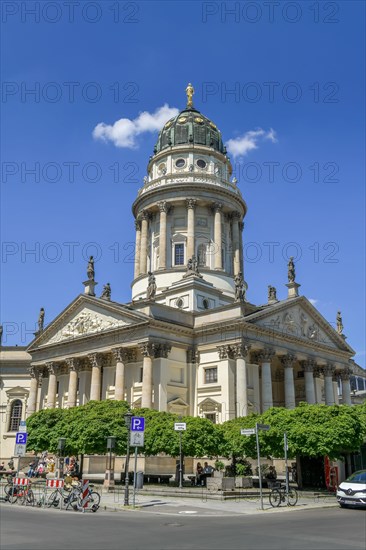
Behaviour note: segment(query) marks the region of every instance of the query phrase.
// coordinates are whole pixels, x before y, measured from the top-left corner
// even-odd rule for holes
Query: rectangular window
[[[143,381],[143,369],[141,366],[140,370],[140,374],[139,383],[142,383]]]
[[[58,380],[57,383],[56,393],[58,396],[59,392],[60,383]]]
[[[206,368],[205,371],[205,383],[213,383],[217,382],[217,367],[212,367],[214,368]]]
[[[212,423],[216,424],[216,413],[206,413],[205,415],[206,419],[210,420]]]
[[[174,253],[175,251],[174,257],[174,261],[175,265],[184,265],[184,244],[176,244],[175,246]]]

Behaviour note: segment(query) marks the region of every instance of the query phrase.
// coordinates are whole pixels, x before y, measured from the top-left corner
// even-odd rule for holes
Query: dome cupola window
[[[176,160],[175,165],[178,168],[182,168],[184,167],[186,163],[184,159],[182,158]]]
[[[207,165],[206,161],[205,161],[202,159],[198,159],[196,164],[199,168],[204,170],[205,168],[206,170]]]

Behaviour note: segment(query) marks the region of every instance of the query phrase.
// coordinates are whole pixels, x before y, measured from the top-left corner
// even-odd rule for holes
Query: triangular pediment
[[[335,329],[305,297],[299,297],[295,299],[281,301],[277,303],[264,308],[246,317],[245,320],[250,323],[269,329],[272,333],[278,333],[285,337],[294,337],[302,339],[310,343],[318,343],[338,350],[347,351],[353,354],[354,350],[347,344],[344,337],[338,333]]]
[[[29,394],[29,390],[24,388],[25,387],[17,386],[6,390],[5,394],[6,393],[8,397],[8,398],[12,398],[20,396],[24,397],[24,396]]]
[[[147,318],[143,313],[130,310],[127,306],[88,296],[81,295],[73,302],[53,321],[46,328],[29,346],[28,351],[33,349],[65,342],[81,338],[95,334],[146,322]]]

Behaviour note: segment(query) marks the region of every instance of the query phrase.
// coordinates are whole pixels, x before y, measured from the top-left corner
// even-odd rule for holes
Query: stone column
[[[316,402],[313,371],[316,367],[316,362],[312,358],[302,362],[304,372],[305,388],[306,401],[310,404],[315,404]]]
[[[284,379],[285,401],[285,407],[289,409],[293,409],[296,405],[295,396],[295,391],[294,380],[293,367],[296,357],[290,354],[281,357],[281,362],[284,368]]]
[[[141,217],[141,229],[140,252],[140,274],[147,274],[147,255],[148,233],[148,212],[143,210]]]
[[[253,386],[253,402],[254,412],[255,412],[260,414],[261,410],[260,401],[260,393],[259,372],[259,365],[254,363],[251,363],[252,372]]]
[[[152,400],[153,380],[152,363],[154,355],[155,348],[154,344],[150,343],[140,344],[140,348],[143,358],[143,368],[142,391],[142,397],[141,408],[152,408]]]
[[[159,241],[159,269],[166,269],[166,262],[167,252],[166,248],[167,238],[167,215],[168,207],[166,201],[162,201],[158,203],[160,214],[160,218]]]
[[[37,410],[38,384],[38,374],[36,368],[32,365],[28,370],[30,374],[31,379],[30,386],[30,391],[28,399],[26,413],[26,417],[28,417],[32,414]]]
[[[69,369],[69,377],[68,396],[68,400],[67,404],[68,408],[75,407],[77,403],[77,396],[78,374],[78,359],[74,358],[65,359]]]
[[[90,400],[95,400],[99,401],[101,392],[101,382],[102,356],[97,353],[88,354],[88,358],[92,368],[90,397]]]
[[[234,358],[236,359],[236,416],[239,417],[248,415],[248,400],[247,377],[247,368],[245,359],[251,346],[245,343],[241,343],[234,346],[233,347]]]
[[[271,360],[275,354],[273,350],[268,348],[259,352],[258,357],[262,365],[262,413],[273,406],[272,378],[271,373]]]
[[[234,276],[239,274],[241,270],[240,263],[240,241],[239,226],[240,216],[239,212],[232,212],[232,236],[233,246],[232,244],[233,252],[233,268]]]
[[[326,405],[334,405],[335,401],[334,399],[333,384],[332,380],[335,369],[334,365],[332,363],[328,363],[323,369],[324,379],[325,402]]]
[[[191,258],[195,255],[195,210],[197,202],[195,199],[190,198],[186,199],[187,215],[187,258],[185,258],[185,264]]]
[[[244,222],[240,220],[238,225],[239,227],[239,256],[240,266],[240,270],[243,275],[243,279],[244,277],[244,270],[243,251],[243,238]]]
[[[115,387],[115,400],[124,400],[125,396],[125,364],[128,359],[128,354],[129,350],[122,348],[117,348],[112,350],[112,352],[116,361]]]
[[[168,355],[171,350],[171,345],[164,343],[154,343],[154,358],[156,362],[154,365],[154,370],[157,376],[155,381],[153,384],[154,404],[154,408],[161,411],[167,411],[168,395],[168,389],[167,387],[169,382],[168,363]]]
[[[214,240],[215,246],[214,267],[216,269],[222,269],[222,209],[223,205],[220,203],[213,203],[214,221]]]
[[[342,383],[342,402],[343,404],[352,405],[351,395],[350,378],[351,370],[347,368],[346,368],[340,372],[340,375]]]
[[[49,362],[45,364],[48,371],[49,377],[48,387],[47,402],[47,408],[55,408],[56,402],[57,380],[56,376],[57,368],[54,362]]]
[[[140,273],[140,260],[141,238],[141,221],[139,220],[135,220],[136,235],[135,250],[134,272],[134,278],[138,277]]]
[[[199,364],[199,354],[198,350],[194,347],[187,350],[187,363],[189,375],[189,380],[188,384],[189,390],[189,413],[192,417],[197,415],[197,395],[198,383],[197,376]]]

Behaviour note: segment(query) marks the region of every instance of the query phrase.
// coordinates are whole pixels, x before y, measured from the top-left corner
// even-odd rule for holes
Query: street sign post
[[[260,494],[261,508],[263,511],[263,494],[262,479],[261,470],[260,455],[259,434],[259,430],[266,431],[270,430],[270,425],[260,424],[256,423],[256,430],[255,428],[256,438],[257,454],[258,470],[259,482]]]
[[[270,429],[270,425],[260,424],[256,424],[258,430],[267,431]]]
[[[15,444],[15,446],[14,455],[20,457],[24,457],[26,453],[26,445],[24,444]]]
[[[174,430],[177,431],[186,431],[186,423],[184,422],[174,423]]]
[[[179,432],[180,448],[179,472],[179,488],[183,488],[183,473],[182,446],[182,432],[187,430],[186,429],[186,423],[184,422],[176,422],[174,425],[174,430]]]
[[[131,432],[144,432],[145,426],[145,418],[143,417],[132,417],[131,420]]]
[[[135,507],[136,487],[137,476],[136,478],[138,447],[144,446],[144,439],[145,421],[145,417],[131,417],[130,440],[130,445],[135,447],[134,462],[134,467],[133,490],[133,507]]]
[[[26,426],[26,422],[24,419],[22,422],[21,420],[18,428],[18,432],[25,432],[27,431]]]
[[[16,434],[16,438],[15,443],[18,444],[26,445],[27,439],[27,435],[29,435],[25,432],[17,432]]]
[[[255,428],[250,428],[252,429],[241,429],[241,435],[249,436],[250,435],[254,435],[256,432]]]
[[[130,445],[136,447],[140,447],[144,446],[144,432],[140,432],[138,431],[132,432],[131,430],[130,435]]]

